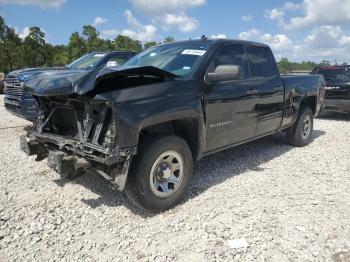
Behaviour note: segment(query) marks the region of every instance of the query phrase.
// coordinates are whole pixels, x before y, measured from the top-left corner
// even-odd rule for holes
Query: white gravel
[[[174,209],[161,214],[141,213],[131,207],[122,195],[110,188],[107,182],[96,176],[82,176],[74,182],[63,180],[46,166],[46,161],[36,163],[33,157],[27,157],[19,149],[18,138],[27,122],[5,112],[1,97],[0,107],[0,261],[187,261],[350,261],[350,116],[337,116],[333,119],[325,118],[315,120],[314,142],[305,148],[294,148],[285,144],[282,136],[278,135],[207,157],[196,165],[196,173],[186,200]],[[243,248],[231,248],[228,243],[244,243]]]

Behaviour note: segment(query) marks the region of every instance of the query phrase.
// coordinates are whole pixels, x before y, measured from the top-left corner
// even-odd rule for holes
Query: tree
[[[34,26],[29,28],[29,34],[25,38],[23,42],[23,50],[24,48],[23,59],[25,64],[31,67],[35,67],[40,65],[51,66],[52,64],[51,62],[52,54],[50,50],[51,45],[46,44],[45,33],[38,27]]]
[[[128,36],[118,35],[116,39],[114,41],[114,45],[116,50],[131,51],[138,52],[142,50],[142,45],[140,41],[129,38]]]
[[[5,23],[5,21],[0,15],[0,72],[4,72],[6,73],[15,69],[19,68],[22,64],[21,53],[22,55],[21,44],[21,40],[13,28],[8,27]]]
[[[56,66],[62,66],[67,64],[70,62],[68,48],[64,45],[59,45],[51,47],[52,49],[53,56],[52,59],[52,64]]]
[[[157,43],[153,41],[154,42],[147,42],[144,44],[144,48],[146,49],[150,47],[158,45],[157,44]]]
[[[285,74],[291,72],[291,64],[288,60],[287,58],[282,58],[278,63],[278,68],[279,66],[280,73]]]
[[[166,43],[170,43],[175,41],[175,38],[171,36],[169,36],[165,38],[163,42]]]
[[[330,61],[326,60],[322,60],[319,65],[323,66],[327,66],[331,65]]]
[[[86,53],[87,51],[86,43],[84,39],[80,36],[78,32],[75,32],[71,34],[68,45],[67,50],[68,48],[68,57],[70,61],[72,61],[80,57]]]
[[[96,29],[96,28],[90,25],[85,25],[83,28],[83,30],[82,35],[85,41],[87,50],[88,52],[95,51],[105,51],[104,48],[104,40],[100,38],[99,39],[100,34]]]
[[[278,66],[281,74],[291,73],[297,71],[306,71],[311,72],[317,65],[316,63],[307,61],[309,62],[302,61],[301,63],[291,62],[286,58],[282,58],[278,63]]]

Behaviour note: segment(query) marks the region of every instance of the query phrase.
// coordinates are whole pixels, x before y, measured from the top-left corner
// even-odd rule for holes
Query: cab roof
[[[191,40],[177,41],[163,44],[165,45],[170,44],[183,44],[190,43],[188,44],[195,43],[213,43],[211,44],[218,43],[227,43],[244,44],[248,44],[257,46],[268,47],[268,45],[266,44],[256,42],[252,41],[243,40],[233,39],[214,39],[208,38],[210,39],[205,38],[203,39],[195,39]]]

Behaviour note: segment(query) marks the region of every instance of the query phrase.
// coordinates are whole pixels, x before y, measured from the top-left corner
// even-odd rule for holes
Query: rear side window
[[[274,69],[268,53],[266,49],[267,48],[260,47],[248,46],[247,49],[248,57],[250,64],[252,77],[270,77],[274,75],[275,75]]]
[[[244,79],[248,78],[249,73],[247,60],[245,52],[243,45],[237,44],[229,44],[231,45],[224,46],[216,55],[213,60],[212,69],[214,70],[217,66],[222,65],[237,65],[241,66],[242,73],[242,79]]]

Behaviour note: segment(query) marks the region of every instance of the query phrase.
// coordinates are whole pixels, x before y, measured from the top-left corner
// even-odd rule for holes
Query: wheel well
[[[300,107],[306,107],[306,106],[310,108],[315,116],[316,112],[317,98],[316,96],[310,96],[305,98],[304,98],[301,103]]]
[[[162,123],[147,127],[141,130],[139,137],[139,145],[147,138],[151,136],[159,137],[160,136],[169,135],[173,134],[178,136],[185,140],[189,146],[193,156],[193,159],[197,159],[199,152],[199,129],[197,121],[189,118],[189,119],[174,120],[168,122]]]

